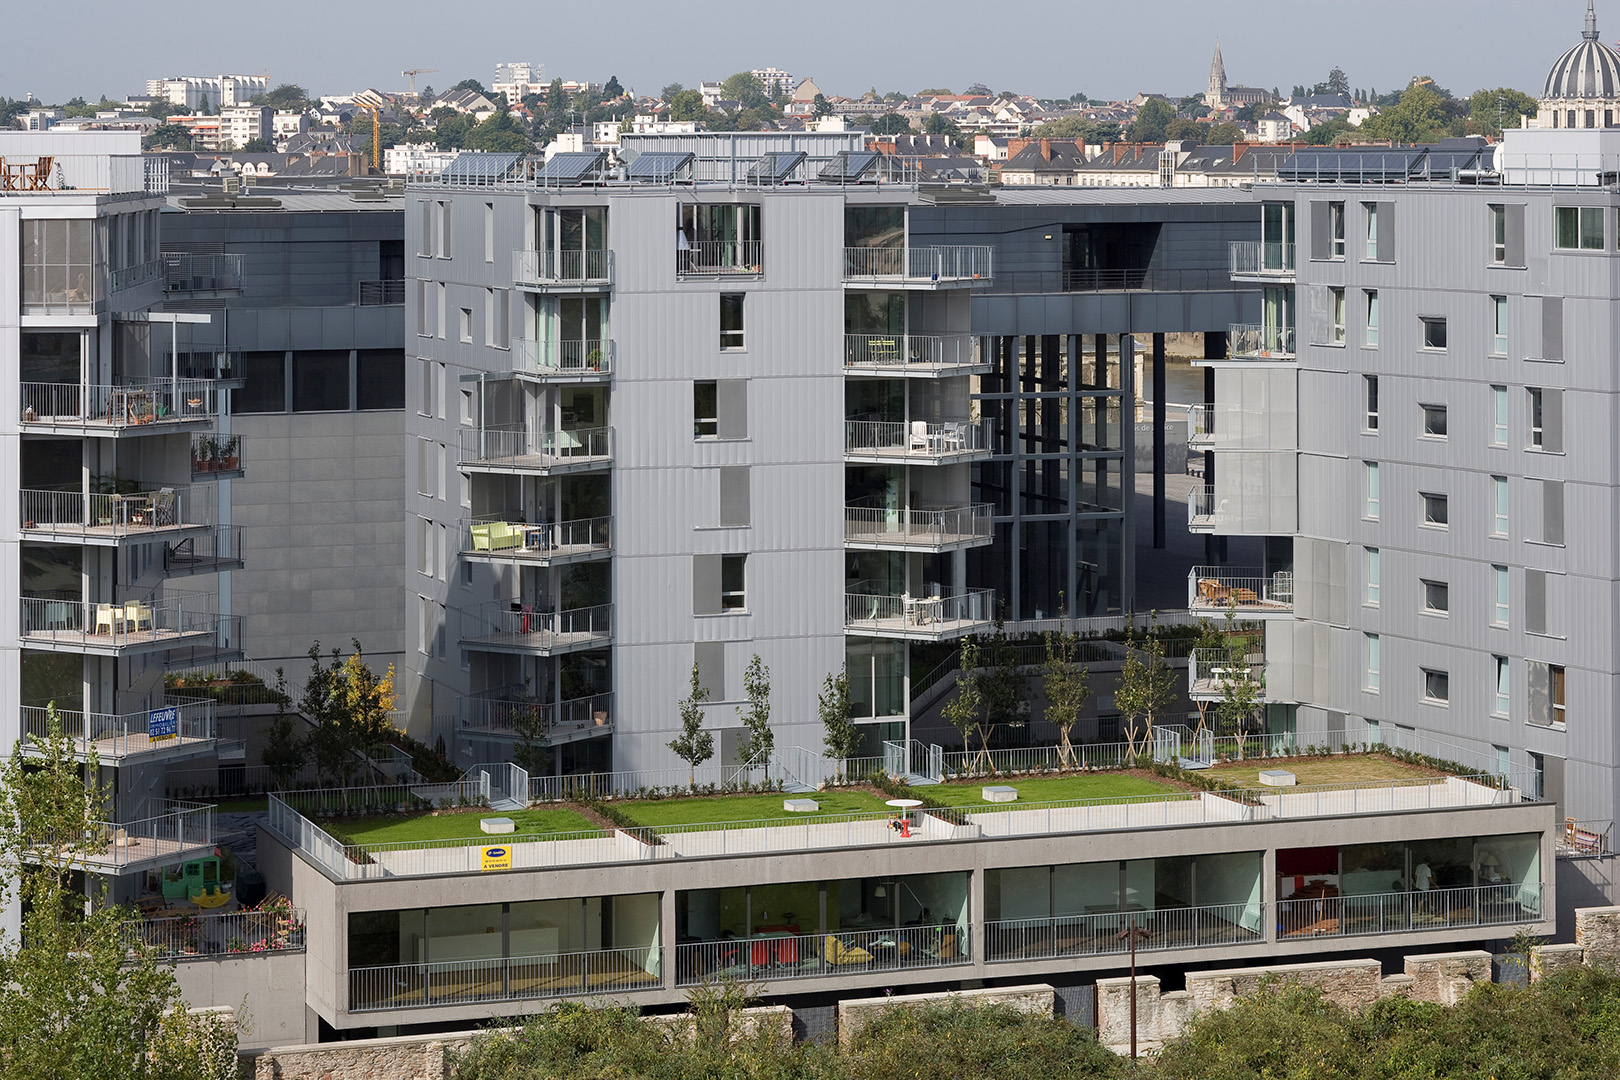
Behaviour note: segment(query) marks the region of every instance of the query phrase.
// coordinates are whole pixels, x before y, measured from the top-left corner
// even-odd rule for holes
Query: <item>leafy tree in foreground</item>
[[[708,688],[701,685],[698,666],[695,661],[691,670],[689,695],[678,703],[681,725],[681,735],[667,744],[672,751],[689,765],[689,788],[695,787],[695,768],[714,756],[714,741],[712,733],[702,730],[703,714],[703,704],[709,700],[710,692]]]
[[[1147,637],[1139,646],[1134,640],[1127,643],[1129,650],[1115,694],[1115,703],[1128,720],[1126,730],[1130,753],[1137,757],[1148,751],[1153,743],[1155,718],[1173,706],[1177,696],[1175,670],[1164,660],[1164,645],[1154,631],[1156,627],[1150,627]],[[1137,722],[1145,719],[1145,728],[1139,727]]]
[[[1043,688],[1047,700],[1046,719],[1059,731],[1059,762],[1066,767],[1073,767],[1075,755],[1071,740],[1071,733],[1079,718],[1080,711],[1090,696],[1090,669],[1079,663],[1080,639],[1075,634],[1056,634],[1049,632],[1046,636],[1046,656],[1044,665]]]
[[[763,764],[774,749],[774,733],[769,725],[771,687],[768,668],[764,665],[758,654],[754,654],[744,674],[744,691],[749,703],[738,708],[738,714],[745,726],[746,734],[737,751],[742,763]]]
[[[988,760],[988,748],[984,728],[985,696],[980,643],[975,635],[963,639],[956,679],[957,696],[941,709],[943,718],[961,733],[966,750],[971,735],[977,732],[981,737],[981,747],[973,762],[975,768],[981,759]]]
[[[847,669],[842,669],[836,675],[828,673],[818,698],[818,713],[825,730],[824,740],[827,755],[842,763],[856,753],[861,735],[859,728],[850,717],[852,709],[850,683]]]

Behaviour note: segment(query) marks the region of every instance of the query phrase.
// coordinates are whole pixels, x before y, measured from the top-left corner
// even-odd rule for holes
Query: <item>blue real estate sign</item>
[[[153,742],[176,738],[178,734],[178,707],[167,707],[149,711],[149,724],[148,728],[149,740]]]

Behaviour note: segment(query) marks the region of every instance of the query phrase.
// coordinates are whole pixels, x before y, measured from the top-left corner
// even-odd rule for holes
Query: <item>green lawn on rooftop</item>
[[[1094,773],[1052,777],[1030,777],[982,778],[967,782],[945,783],[918,788],[919,793],[929,798],[955,806],[1014,809],[1021,804],[1075,800],[1110,799],[1168,794],[1182,791],[1176,785],[1151,779],[1114,773]],[[987,804],[982,797],[983,786],[1009,785],[1017,790],[1017,800],[1010,804]]]
[[[480,821],[488,817],[507,817],[516,821],[516,835],[600,831],[593,823],[575,811],[567,809],[528,809],[519,811],[474,810],[412,816],[389,815],[339,820],[332,827],[360,845],[419,841],[466,840],[468,844],[499,844],[504,837],[481,832]]]
[[[865,791],[838,789],[800,794],[771,794],[668,798],[664,799],[617,802],[612,804],[641,826],[662,826],[726,822],[769,821],[774,824],[783,819],[801,821],[841,814],[889,810],[882,798]],[[784,810],[784,801],[790,798],[814,799],[821,807],[817,813],[797,813]]]

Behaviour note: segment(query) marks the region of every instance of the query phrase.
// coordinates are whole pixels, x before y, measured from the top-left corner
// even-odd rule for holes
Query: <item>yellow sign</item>
[[[483,848],[481,854],[481,871],[495,871],[510,870],[512,866],[511,848],[504,846],[492,846]]]

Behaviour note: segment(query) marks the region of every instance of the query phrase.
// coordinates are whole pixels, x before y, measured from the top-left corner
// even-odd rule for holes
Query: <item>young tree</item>
[[[982,683],[985,723],[981,735],[985,753],[996,729],[1002,726],[1022,727],[1028,720],[1028,680],[1023,670],[1021,653],[1018,647],[1006,634],[1003,620],[998,616],[984,654],[986,671]]]
[[[1132,756],[1139,756],[1151,748],[1156,717],[1170,708],[1176,700],[1176,673],[1164,659],[1164,646],[1154,632],[1157,626],[1150,626],[1146,639],[1138,646],[1134,639],[1128,642],[1128,654],[1115,695],[1116,704],[1127,719],[1127,739]],[[1145,719],[1145,728],[1138,728],[1138,721]]]
[[[1192,646],[1201,664],[1224,656],[1228,648],[1227,636],[1209,619],[1199,619],[1199,635]],[[1201,733],[1206,727],[1208,709],[1212,703],[1207,700],[1198,700],[1194,702],[1198,717],[1196,732]]]
[[[771,688],[768,670],[757,653],[752,656],[744,675],[744,691],[749,703],[736,710],[746,729],[747,733],[738,751],[742,763],[763,765],[774,749],[774,733],[769,725]]]
[[[1078,721],[1080,712],[1090,695],[1090,670],[1079,663],[1080,639],[1076,634],[1056,634],[1048,632],[1046,636],[1046,654],[1043,677],[1043,689],[1047,699],[1046,720],[1058,729],[1060,763],[1066,768],[1074,765],[1074,752],[1071,740],[1072,729]]]
[[[703,704],[709,700],[710,690],[700,684],[698,665],[694,662],[691,673],[689,696],[678,703],[681,725],[681,735],[667,744],[676,755],[689,764],[689,788],[695,788],[695,769],[714,755],[714,742],[712,734],[702,729],[703,715]]]
[[[844,761],[854,756],[860,740],[860,730],[851,717],[851,693],[847,669],[841,669],[836,675],[830,673],[826,676],[822,690],[818,697],[818,713],[825,730],[824,740],[827,755],[838,760],[841,774]]]
[[[1247,661],[1242,656],[1234,656],[1217,678],[1221,697],[1216,707],[1217,715],[1225,727],[1236,733],[1246,733],[1257,716],[1263,703],[1263,684],[1256,679]]]
[[[305,739],[298,734],[298,720],[287,708],[289,701],[284,670],[277,668],[277,712],[269,727],[261,759],[281,790],[290,789],[307,760],[309,748]]]
[[[348,786],[365,756],[401,735],[391,718],[397,702],[392,664],[380,678],[365,663],[358,640],[352,640],[354,651],[346,660],[337,646],[332,648],[329,664],[323,665],[319,641],[313,642],[308,654],[313,665],[299,709],[318,726],[309,738],[309,748],[321,773]]]
[[[988,749],[984,731],[985,698],[981,648],[976,636],[963,639],[960,654],[960,666],[956,676],[957,696],[942,709],[943,718],[962,734],[965,750],[973,733],[981,734],[981,749],[972,762],[975,769],[981,760],[988,760]]]

